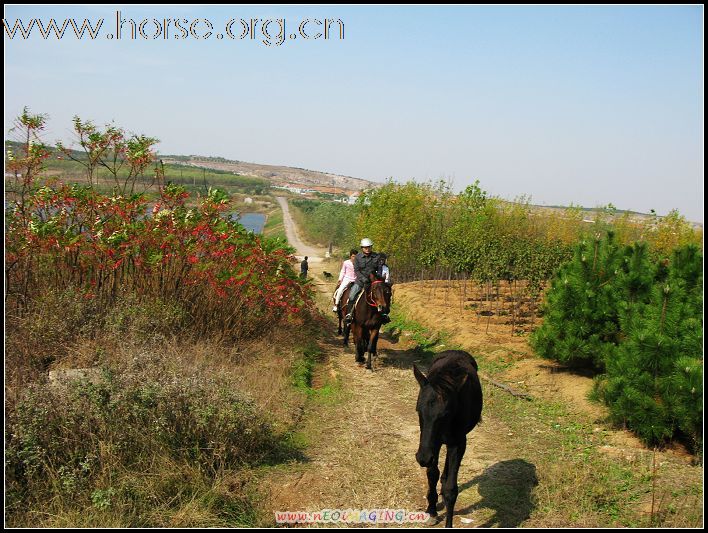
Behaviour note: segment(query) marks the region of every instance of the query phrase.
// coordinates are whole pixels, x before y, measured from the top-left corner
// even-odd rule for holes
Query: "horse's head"
[[[374,304],[376,305],[378,312],[390,313],[391,295],[391,286],[386,283],[383,279],[378,277],[374,274],[370,274],[371,288],[371,298]]]
[[[419,447],[416,453],[416,460],[423,468],[435,464],[435,451],[439,450],[442,440],[442,435],[447,431],[451,416],[456,408],[456,393],[464,384],[467,376],[457,377],[443,376],[442,379],[436,379],[434,384],[413,364],[414,374],[420,386],[416,408],[419,417],[420,437]]]

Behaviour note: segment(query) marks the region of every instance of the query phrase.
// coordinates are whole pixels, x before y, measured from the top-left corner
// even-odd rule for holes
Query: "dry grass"
[[[319,326],[307,320],[282,324],[266,337],[239,345],[180,336],[168,328],[144,328],[147,309],[135,309],[131,320],[117,327],[117,319],[93,324],[88,312],[67,312],[67,302],[57,297],[26,317],[8,322],[6,364],[7,467],[6,488],[9,494],[5,521],[12,526],[57,527],[228,527],[258,524],[260,517],[259,503],[265,496],[256,483],[252,470],[263,464],[276,464],[300,456],[298,445],[291,437],[307,399],[307,392],[293,387],[293,372],[313,331]],[[92,367],[105,369],[96,380],[72,382],[58,387],[47,383],[48,370]]]

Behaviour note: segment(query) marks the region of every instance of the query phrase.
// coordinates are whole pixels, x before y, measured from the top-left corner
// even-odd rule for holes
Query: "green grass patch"
[[[522,523],[527,527],[548,527],[553,524],[583,527],[632,527],[688,525],[696,528],[702,519],[702,507],[691,508],[689,502],[702,492],[696,468],[681,463],[669,464],[657,471],[655,518],[640,510],[650,505],[654,475],[651,451],[636,451],[611,454],[602,449],[615,449],[608,438],[609,433],[598,429],[595,424],[573,413],[562,403],[536,399],[532,402],[521,401],[496,388],[483,383],[485,399],[484,416],[500,422],[504,428],[500,433],[500,450],[514,450],[515,460],[532,471],[536,480],[527,487],[529,495],[528,516]],[[489,494],[488,506],[497,510],[498,524],[483,524],[487,527],[494,525],[520,525],[511,519],[516,511],[508,505],[508,496],[502,491],[499,495]]]
[[[404,337],[413,341],[416,345],[414,349],[418,351],[426,357],[431,359],[437,353],[444,350],[457,349],[462,349],[459,345],[452,343],[451,334],[443,331],[436,332],[429,329],[408,317],[402,306],[392,303],[390,316],[391,322],[383,326],[382,331],[397,339]]]
[[[283,219],[283,213],[278,204],[275,208],[267,213],[267,219],[264,228],[264,235],[268,237],[279,237],[286,239],[285,229]]]
[[[316,360],[321,354],[320,349],[315,345],[311,345],[303,349],[302,357],[294,363],[292,371],[292,381],[295,388],[304,392],[310,394],[312,390],[312,382]]]
[[[342,385],[340,377],[332,378],[325,372],[321,364],[324,360],[324,354],[320,348],[314,344],[306,346],[302,351],[302,356],[294,363],[292,371],[292,383],[295,388],[307,394],[308,398],[318,403],[331,404],[338,402],[342,391]]]

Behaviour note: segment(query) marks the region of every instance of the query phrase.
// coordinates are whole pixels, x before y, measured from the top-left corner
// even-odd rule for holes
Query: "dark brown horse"
[[[369,286],[364,289],[364,294],[359,298],[355,306],[351,325],[345,325],[344,332],[344,346],[348,345],[350,330],[353,332],[356,351],[355,362],[364,362],[364,353],[369,352],[366,361],[366,369],[372,369],[372,357],[376,355],[378,337],[380,328],[383,323],[382,313],[390,312],[391,292],[391,287],[382,279],[371,273]],[[349,292],[349,287],[342,296],[339,314],[341,331],[341,317],[347,313],[347,308]]]
[[[420,387],[416,409],[419,415],[420,433],[420,442],[416,457],[417,462],[427,469],[428,489],[427,499],[428,505],[427,511],[432,517],[437,515],[437,484],[439,477],[442,482],[442,493],[447,513],[446,518],[446,527],[451,527],[455,503],[458,495],[458,472],[466,447],[466,435],[480,422],[482,407],[482,389],[477,373],[477,364],[473,357],[466,352],[458,350],[448,350],[437,355],[426,376],[414,365],[413,370]],[[438,464],[439,450],[443,444],[447,445],[446,461],[441,479]]]

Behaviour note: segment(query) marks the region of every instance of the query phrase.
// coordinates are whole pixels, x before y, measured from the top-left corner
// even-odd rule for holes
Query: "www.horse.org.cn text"
[[[111,23],[102,18],[77,20],[73,18],[44,20],[35,17],[26,22],[21,19],[9,20],[3,19],[6,38],[12,40],[17,39],[27,40],[33,37],[48,40],[56,40],[74,38],[78,40],[94,40],[102,38],[110,40],[202,40],[213,39],[231,41],[252,41],[259,42],[267,46],[281,46],[287,41],[316,40],[344,40],[344,22],[338,18],[327,18],[323,20],[312,18],[290,22],[283,18],[232,18],[223,24],[215,24],[204,18],[187,19],[173,18],[148,18],[137,20],[123,15],[120,11],[116,11],[115,20]]]

